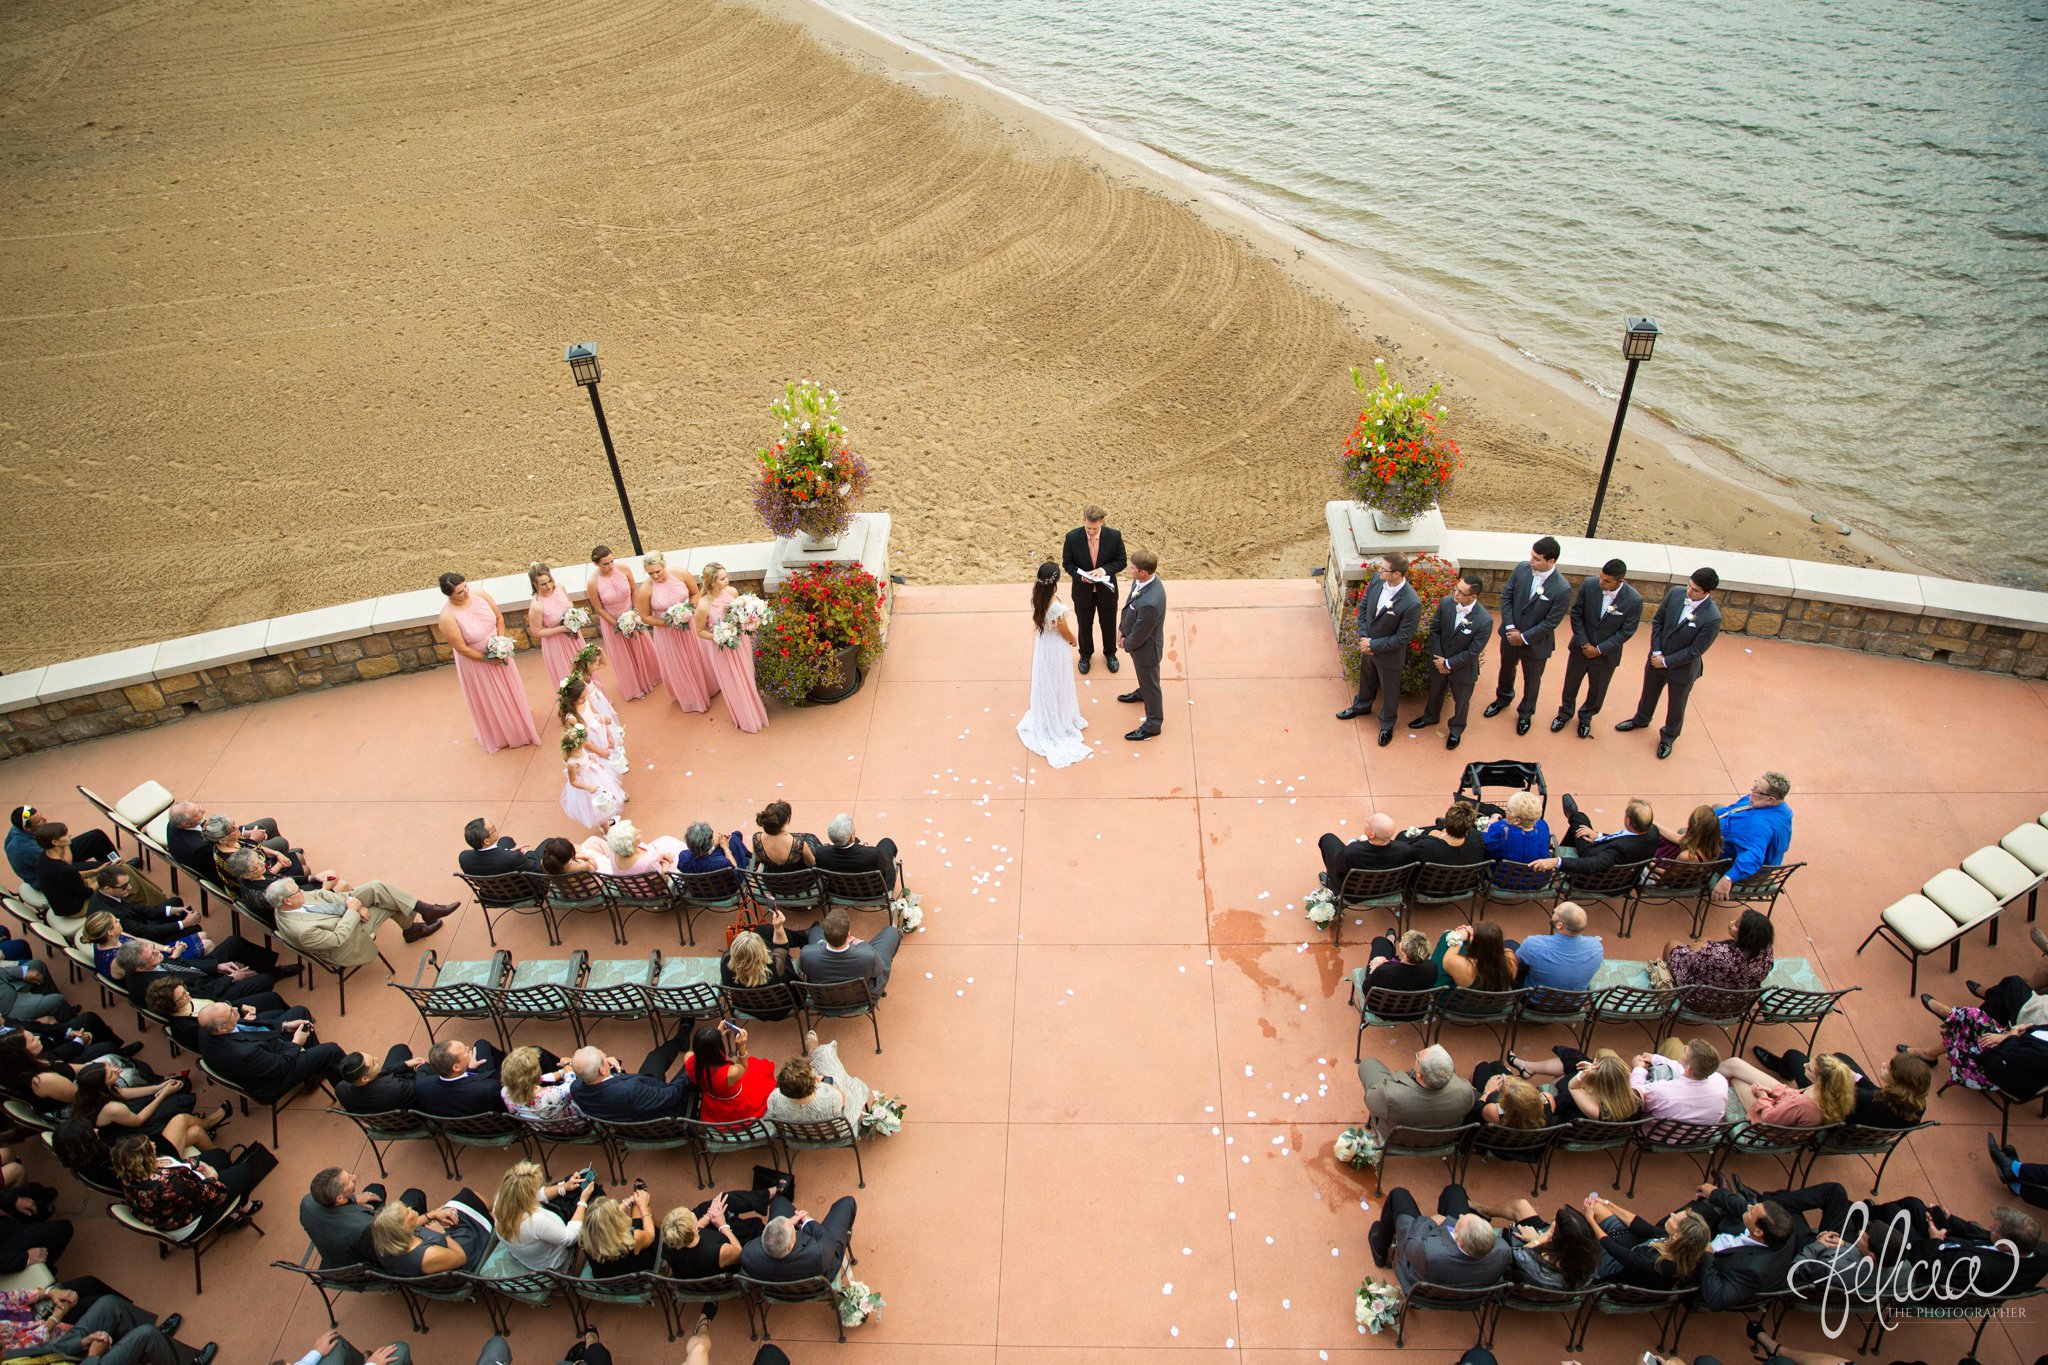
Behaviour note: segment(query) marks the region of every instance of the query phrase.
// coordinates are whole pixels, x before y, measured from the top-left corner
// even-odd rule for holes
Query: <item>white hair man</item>
[[[827,827],[827,843],[814,850],[815,863],[820,869],[837,873],[856,873],[877,872],[882,875],[888,889],[893,893],[901,881],[901,861],[893,839],[884,838],[873,845],[863,844],[857,837],[852,816],[842,812],[834,817]]]
[[[786,1283],[816,1277],[835,1279],[847,1258],[856,1212],[855,1198],[844,1195],[833,1203],[824,1219],[814,1219],[804,1210],[796,1209],[787,1197],[779,1193],[770,1202],[770,1217],[758,1239],[742,1247],[740,1271],[757,1279]]]
[[[457,905],[424,903],[406,892],[375,881],[353,888],[305,890],[292,880],[280,878],[264,889],[263,898],[275,917],[278,936],[296,950],[329,966],[343,968],[363,965],[377,958],[376,931],[389,920],[403,924],[403,940],[411,944],[437,931]]]
[[[1462,1123],[1476,1098],[1471,1084],[1457,1074],[1450,1054],[1440,1045],[1432,1045],[1415,1052],[1413,1070],[1395,1073],[1380,1059],[1368,1057],[1358,1065],[1358,1073],[1364,1089],[1366,1106],[1383,1134],[1397,1127],[1450,1127]]]
[[[1379,1219],[1369,1229],[1368,1242],[1375,1264],[1384,1268],[1391,1260],[1402,1289],[1408,1292],[1418,1282],[1457,1287],[1478,1287],[1506,1281],[1512,1265],[1512,1253],[1506,1240],[1500,1237],[1488,1219],[1471,1211],[1463,1186],[1449,1185],[1440,1190],[1435,1218],[1423,1214],[1410,1191],[1398,1187],[1388,1193]]]

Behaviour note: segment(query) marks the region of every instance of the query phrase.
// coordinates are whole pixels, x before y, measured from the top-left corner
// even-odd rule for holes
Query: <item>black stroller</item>
[[[1504,801],[1515,792],[1526,790],[1535,792],[1543,804],[1542,815],[1547,815],[1547,785],[1540,764],[1508,760],[1472,762],[1465,767],[1459,787],[1453,795],[1453,800],[1470,802],[1484,815],[1500,816],[1505,814]],[[1496,799],[1488,800],[1491,788]]]

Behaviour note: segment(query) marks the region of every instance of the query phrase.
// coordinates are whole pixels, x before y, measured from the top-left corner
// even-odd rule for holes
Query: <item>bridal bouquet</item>
[[[1380,1134],[1372,1128],[1354,1126],[1343,1131],[1335,1141],[1334,1149],[1338,1159],[1356,1169],[1379,1166],[1385,1142]]]
[[[919,895],[907,892],[892,901],[889,908],[892,920],[904,933],[915,932],[920,929],[924,916]]]
[[[626,639],[652,629],[636,611],[629,609],[619,613],[616,618],[615,627],[618,633]]]
[[[862,1133],[871,1136],[890,1136],[900,1131],[907,1106],[906,1101],[876,1091],[870,1106],[860,1118]]]
[[[1360,1329],[1374,1335],[1394,1326],[1398,1319],[1402,1298],[1399,1288],[1393,1284],[1369,1279],[1361,1284],[1356,1294],[1355,1316]]]
[[[882,1297],[860,1281],[848,1278],[836,1290],[836,1299],[841,1325],[856,1328],[885,1306]]]
[[[592,620],[592,613],[587,607],[571,606],[563,614],[560,625],[576,635],[588,628]]]
[[[729,619],[722,619],[712,625],[710,633],[713,643],[722,649],[737,649],[744,638],[743,632]]]
[[[672,628],[680,630],[688,629],[693,617],[693,610],[687,602],[677,602],[663,611],[660,617],[662,623]]]
[[[486,660],[503,663],[511,660],[516,648],[516,643],[510,636],[494,635],[487,640],[482,652]]]
[[[1326,887],[1318,887],[1304,898],[1304,910],[1307,919],[1318,928],[1327,927],[1336,917],[1338,912],[1335,894]]]
[[[768,618],[770,610],[766,602],[756,594],[739,594],[727,608],[726,619],[734,621],[740,629],[749,634],[756,633]]]

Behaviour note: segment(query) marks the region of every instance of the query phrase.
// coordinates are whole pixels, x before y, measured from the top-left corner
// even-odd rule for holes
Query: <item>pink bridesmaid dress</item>
[[[735,726],[743,732],[755,733],[768,724],[766,708],[755,681],[754,638],[748,634],[737,648],[727,649],[711,643],[710,650],[714,675],[719,681]],[[735,589],[728,587],[720,592],[710,605],[709,620],[715,625],[737,594]]]
[[[581,647],[580,638],[574,635],[555,635],[540,638],[540,651],[555,689],[559,690],[572,668],[575,656]],[[529,608],[529,617],[537,619],[542,627],[560,627],[564,615],[573,604],[565,591],[558,584],[551,594],[533,599]]]
[[[471,715],[475,736],[488,754],[504,748],[539,744],[538,733],[514,663],[472,660],[458,653],[454,659],[457,676]],[[482,650],[494,632],[495,612],[490,603],[472,589],[468,603],[453,610],[462,639],[470,648]]]
[[[605,759],[587,749],[580,749],[565,763],[565,783],[560,799],[563,810],[570,818],[587,827],[598,829],[617,816],[626,798],[620,779]],[[609,810],[598,810],[593,792],[585,790],[567,778],[577,778],[594,787],[611,793],[615,802]]]
[[[660,622],[660,615],[674,605],[690,603],[690,591],[680,578],[672,576],[651,585],[650,606],[655,615],[653,634],[653,652],[662,682],[683,710],[693,713],[707,711],[713,689],[708,677],[709,669],[692,631],[675,629]]]
[[[626,700],[637,699],[647,694],[659,680],[649,634],[641,633],[629,640],[619,634],[601,614],[598,621],[603,642]],[[596,597],[614,617],[632,608],[633,589],[626,571],[616,568],[610,575],[593,572],[588,581],[588,592]]]

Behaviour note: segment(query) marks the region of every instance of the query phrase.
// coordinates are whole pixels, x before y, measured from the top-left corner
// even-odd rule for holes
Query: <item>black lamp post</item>
[[[1589,518],[1586,534],[1588,540],[1596,536],[1598,523],[1629,404],[1637,369],[1640,363],[1650,358],[1660,332],[1654,320],[1644,317],[1627,317],[1625,321],[1623,353],[1628,362],[1624,384],[1619,397],[1616,416]]]
[[[600,370],[595,341],[567,346],[564,359],[569,364],[575,383],[587,389],[609,464],[611,474],[625,521],[634,555],[640,557],[644,552],[599,395]]]

